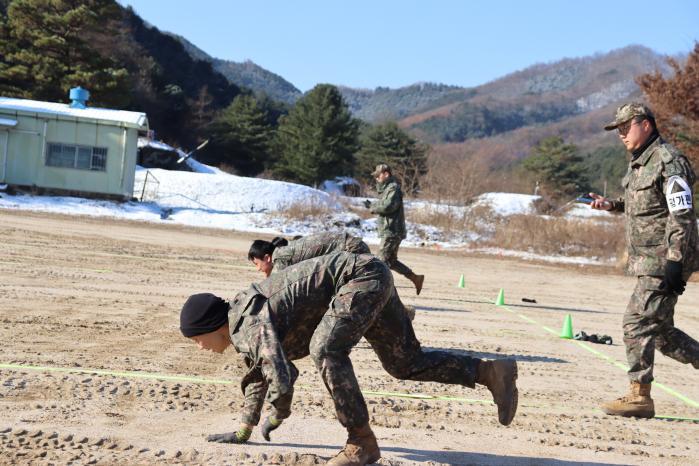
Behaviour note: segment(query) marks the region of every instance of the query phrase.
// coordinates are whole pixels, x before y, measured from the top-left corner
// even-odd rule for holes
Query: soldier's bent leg
[[[412,325],[397,294],[393,290],[391,298],[371,326],[364,335],[367,340],[372,346],[385,370],[394,377],[405,380],[428,381],[461,385],[474,388],[476,381],[480,359],[461,354],[440,350],[423,350],[415,335]]]
[[[699,369],[699,343],[687,334],[675,327],[673,319],[669,319],[661,330],[655,340],[656,348],[665,355],[685,364],[691,364],[694,368]]]
[[[399,247],[403,239],[396,237],[385,237],[381,239],[378,257],[388,265],[390,269],[410,279],[414,274],[412,270],[406,265],[399,261],[397,256]]]
[[[348,428],[358,428],[367,424],[369,419],[365,402],[358,385],[349,355],[352,347],[356,345],[374,320],[376,315],[383,307],[393,288],[392,278],[388,269],[377,261],[383,270],[384,276],[379,279],[359,282],[351,282],[341,288],[312,336],[309,347],[310,354],[334,402],[338,419],[342,425]]]
[[[662,278],[651,276],[639,276],[633,293],[623,318],[624,342],[626,347],[627,359],[630,367],[628,373],[631,381],[649,385],[653,379],[654,352],[656,347],[656,339],[672,319],[677,298],[676,294],[668,293],[660,289]]]

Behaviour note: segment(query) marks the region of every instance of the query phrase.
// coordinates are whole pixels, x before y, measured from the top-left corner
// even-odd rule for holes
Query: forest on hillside
[[[337,176],[355,176],[371,186],[370,171],[377,162],[389,162],[409,193],[465,203],[484,190],[531,191],[538,180],[543,191],[560,199],[582,190],[614,185],[626,163],[618,141],[600,131],[623,95],[627,99],[631,83],[638,90],[634,98],[646,98],[658,111],[660,128],[697,163],[699,108],[699,46],[683,61],[668,60],[669,74],[661,69],[633,75],[650,56],[645,48],[624,50],[597,57],[564,60],[551,65],[535,66],[473,89],[435,84],[420,84],[397,90],[358,91],[321,83],[291,103],[278,101],[258,89],[259,81],[273,75],[279,88],[293,93],[282,78],[247,63],[255,79],[237,82],[234,74],[223,75],[210,57],[173,33],[165,33],[144,22],[132,9],[111,0],[0,0],[0,92],[3,96],[58,102],[67,102],[68,90],[78,85],[92,92],[89,105],[146,112],[157,138],[186,150],[211,141],[197,158],[236,174],[271,177],[312,185]],[[359,112],[370,110],[373,121],[359,119]]]

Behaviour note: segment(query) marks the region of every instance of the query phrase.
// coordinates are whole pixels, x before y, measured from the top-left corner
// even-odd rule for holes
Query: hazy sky
[[[131,5],[142,18],[160,29],[180,34],[213,57],[241,62],[248,59],[288,80],[303,92],[320,82],[372,89],[378,86],[395,88],[422,81],[468,86],[478,85],[534,64],[603,52],[633,44],[641,44],[663,54],[688,53],[699,38],[699,0],[666,0],[655,2],[643,0],[602,1],[532,0],[511,1],[423,0],[345,0],[263,0],[253,1],[215,0],[118,0],[125,5]]]

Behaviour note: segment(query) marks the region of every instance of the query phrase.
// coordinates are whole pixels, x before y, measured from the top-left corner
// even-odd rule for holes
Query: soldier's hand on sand
[[[261,428],[261,432],[265,440],[269,442],[270,438],[269,434],[280,426],[283,420],[278,420],[272,416],[268,416],[265,420]]]

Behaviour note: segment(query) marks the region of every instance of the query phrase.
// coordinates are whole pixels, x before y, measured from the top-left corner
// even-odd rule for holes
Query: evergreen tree
[[[66,100],[68,89],[79,85],[90,90],[95,105],[125,105],[128,101],[128,72],[107,56],[100,53],[92,44],[95,37],[109,35],[109,30],[120,16],[120,7],[112,0],[13,0],[9,5],[6,18],[0,32],[0,55],[4,56],[3,64],[0,68],[0,92],[20,97],[52,101]]]
[[[555,198],[578,195],[588,189],[588,183],[584,173],[584,168],[576,146],[572,144],[566,144],[561,137],[554,136],[543,139],[533,148],[532,152],[523,162],[523,168],[533,174],[541,185],[545,194],[550,195]]]
[[[332,85],[322,84],[315,87],[299,100],[287,116],[281,118],[278,130],[277,148],[280,152],[280,158],[273,170],[281,177],[308,185],[316,185],[325,180],[341,175],[352,175],[354,163],[354,154],[358,144],[358,123],[352,116],[338,89]]]
[[[217,159],[223,163],[229,164],[242,174],[248,176],[256,175],[264,169],[269,158],[269,151],[274,132],[273,128],[268,121],[268,115],[252,95],[238,95],[228,107],[222,111],[213,124],[212,129],[213,142],[210,151],[218,154]]]
[[[407,193],[415,193],[419,188],[419,179],[427,173],[427,162],[426,157],[429,147],[420,143],[404,131],[394,121],[367,128],[361,136],[361,148],[357,156],[358,162],[357,170],[368,181],[374,181],[370,174],[378,163],[388,163],[394,175],[400,179],[403,189]]]

